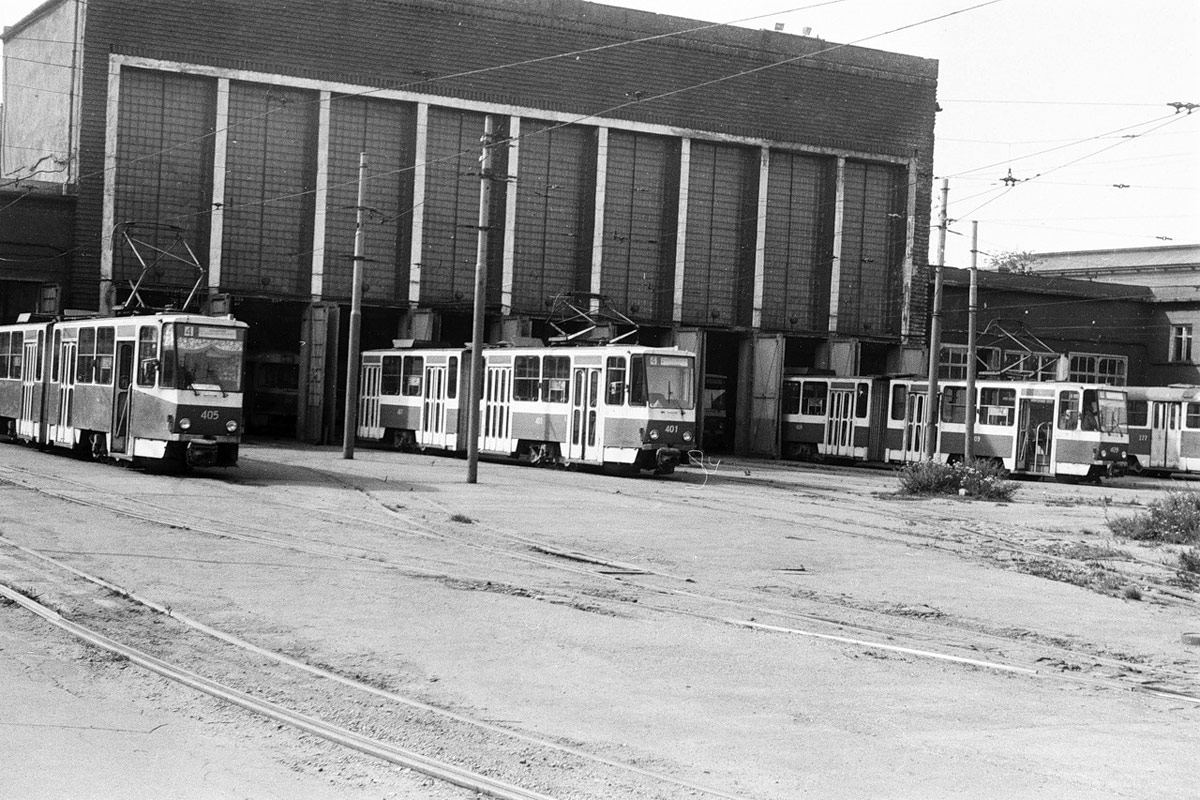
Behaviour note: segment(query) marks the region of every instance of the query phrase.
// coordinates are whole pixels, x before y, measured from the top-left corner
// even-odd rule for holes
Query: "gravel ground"
[[[53,606],[65,616],[242,691],[477,772],[561,798],[1190,797],[1200,706],[1172,691],[1200,696],[1200,649],[1183,646],[1180,634],[1198,629],[1195,592],[1178,581],[1171,551],[1115,541],[1104,520],[1142,507],[1174,484],[1127,478],[1097,487],[1025,482],[1012,503],[898,499],[889,471],[726,460],[657,480],[484,463],[471,486],[463,460],[360,449],[351,462],[332,449],[263,443],[248,445],[239,469],[178,476],[86,463],[9,445],[0,449],[0,581]],[[474,794],[364,756],[221,703],[79,643],[16,605],[0,601],[0,759],[21,768],[0,771],[0,797],[470,797]],[[189,618],[389,693],[371,695],[230,646],[65,571],[66,564]]]

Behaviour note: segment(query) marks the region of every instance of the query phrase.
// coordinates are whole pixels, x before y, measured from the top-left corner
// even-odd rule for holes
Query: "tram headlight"
[[[226,429],[230,434],[234,433],[238,429],[238,425],[237,421],[233,420],[229,420],[226,424]]]
[[[190,418],[184,417],[179,419],[179,426],[181,430],[187,430],[191,428],[191,423]]]
[[[683,441],[688,442],[692,442],[692,432],[689,430],[685,430],[682,435]]]
[[[649,433],[649,438],[653,441],[657,441],[659,438],[659,433],[657,429],[651,429]]]

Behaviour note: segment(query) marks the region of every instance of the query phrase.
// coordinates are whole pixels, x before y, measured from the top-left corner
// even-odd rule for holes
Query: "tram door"
[[[513,446],[511,439],[511,390],[513,369],[511,364],[495,365],[485,362],[483,409],[480,431],[480,448],[486,451],[510,453]]]
[[[425,370],[422,404],[421,429],[420,441],[422,445],[440,447],[448,446],[447,427],[445,423],[446,411],[446,399],[447,369],[445,365],[426,365]]]
[[[1178,403],[1160,402],[1152,402],[1152,410],[1150,468],[1177,469],[1179,460],[1180,432],[1180,407]]]
[[[359,408],[358,425],[360,429],[380,430],[380,400],[382,363],[362,364],[360,376]]]
[[[908,391],[906,400],[903,436],[902,455],[904,463],[920,461],[924,456],[924,444],[926,427],[925,412],[927,397],[924,392]]]
[[[849,457],[853,456],[854,430],[855,390],[835,389],[831,387],[828,400],[829,410],[827,417],[825,437],[825,455],[838,457],[842,456]]]
[[[1017,470],[1033,473],[1048,474],[1052,473],[1052,456],[1054,416],[1054,401],[1050,399],[1030,399],[1024,398],[1020,400],[1018,437],[1015,464]]]
[[[112,433],[109,444],[110,453],[131,454],[133,438],[130,434],[131,404],[131,387],[132,383],[134,343],[130,341],[117,342],[115,388],[113,403]]]
[[[17,423],[17,434],[40,442],[41,427],[43,423],[43,410],[35,404],[37,386],[40,379],[40,362],[39,343],[41,336],[40,332],[36,338],[32,337],[24,342],[23,348],[21,409]]]
[[[73,408],[73,399],[77,374],[77,364],[76,360],[77,342],[63,340],[61,344],[60,355],[60,373],[58,415],[57,420],[58,432],[55,440],[65,444],[75,444],[70,428]]]
[[[599,435],[598,401],[601,370],[597,367],[577,367],[573,369],[572,384],[572,405],[566,455],[567,460],[602,460],[602,441]]]

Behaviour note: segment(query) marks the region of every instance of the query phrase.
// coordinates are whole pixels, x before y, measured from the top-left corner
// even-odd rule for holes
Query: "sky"
[[[606,4],[752,28],[779,29],[800,36],[805,28],[821,39],[939,60],[939,76],[930,261],[936,261],[941,179],[950,181],[945,263],[954,267],[970,267],[972,221],[978,222],[977,264],[985,269],[992,257],[1011,252],[1046,252],[1200,244],[1200,1],[1186,0],[807,0],[605,0]],[[13,24],[38,5],[41,0],[0,0],[0,26]],[[1197,103],[1194,113],[1178,112],[1169,103]]]

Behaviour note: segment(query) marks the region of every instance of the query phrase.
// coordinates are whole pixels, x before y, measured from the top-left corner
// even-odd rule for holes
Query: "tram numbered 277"
[[[127,461],[172,461],[191,466],[232,466],[237,462],[242,426],[242,379],[247,324],[230,318],[178,313],[29,322],[0,326],[0,432],[37,446],[70,448],[81,455]]]
[[[1131,468],[1137,471],[1163,474],[1200,472],[1200,386],[1179,384],[1161,387],[1125,387],[1128,397],[1128,414]]]
[[[1130,432],[1126,420],[1126,388],[1084,383],[980,380],[976,382],[975,417],[972,438],[972,457],[990,459],[1016,475],[1093,479],[1123,474],[1129,462]],[[859,377],[788,376],[783,386],[783,451],[785,456],[910,463],[924,458],[928,382],[924,380]],[[967,392],[964,381],[942,381],[939,388],[934,458],[941,461],[960,460],[965,453]]]
[[[695,358],[692,353],[673,348],[624,345],[542,347],[491,347],[484,349],[478,447],[481,454],[545,463],[593,465],[669,474],[694,445],[696,433]],[[465,452],[471,349],[395,348],[363,352],[360,385],[358,438],[401,448],[411,447],[460,453]]]

